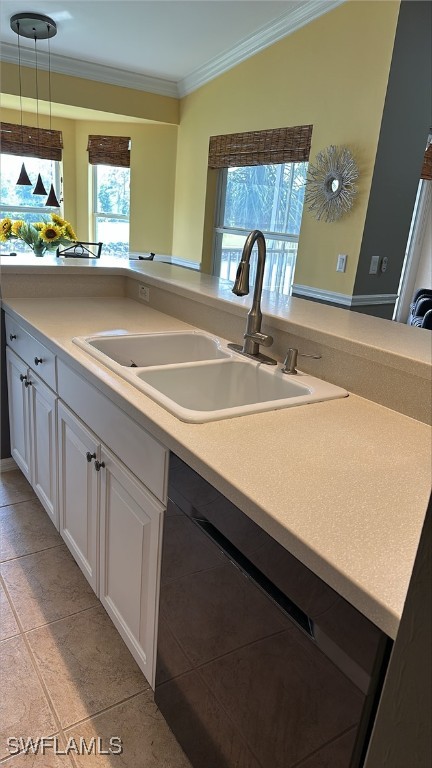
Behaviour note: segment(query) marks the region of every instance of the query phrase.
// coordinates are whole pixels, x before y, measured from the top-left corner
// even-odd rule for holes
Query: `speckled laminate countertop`
[[[431,435],[429,426],[355,395],[338,400],[204,424],[184,424],[72,343],[72,337],[121,328],[132,333],[191,327],[179,320],[126,298],[9,299],[4,307],[68,363],[216,487],[357,608],[394,639],[399,624],[431,488]]]

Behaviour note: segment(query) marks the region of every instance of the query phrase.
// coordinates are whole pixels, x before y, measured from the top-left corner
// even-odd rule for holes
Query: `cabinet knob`
[[[34,362],[36,366],[42,363],[44,359],[36,357],[34,359]]]
[[[10,341],[12,341],[16,339],[17,338],[16,334],[14,334],[10,333],[9,336]]]
[[[96,458],[96,453],[91,453],[88,451],[87,450],[86,457],[88,463],[89,461],[89,463],[94,459]]]
[[[103,461],[101,462],[100,463],[97,459],[95,462],[95,469],[98,473],[100,470],[100,469],[105,467],[105,463]]]
[[[25,381],[27,378],[27,376],[23,374],[19,374],[21,375],[19,377],[21,382]]]
[[[32,382],[28,380],[26,380],[24,381],[24,385],[27,389],[27,387],[32,386]]]

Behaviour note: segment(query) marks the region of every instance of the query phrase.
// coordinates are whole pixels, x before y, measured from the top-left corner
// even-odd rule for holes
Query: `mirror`
[[[330,177],[327,182],[327,188],[329,193],[332,193],[336,195],[336,194],[340,188],[340,179],[333,176],[330,176]]]

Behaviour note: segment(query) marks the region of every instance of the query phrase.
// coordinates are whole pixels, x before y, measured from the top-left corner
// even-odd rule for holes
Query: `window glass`
[[[35,158],[11,155],[2,153],[0,157],[1,168],[0,179],[0,218],[9,218],[13,220],[22,219],[30,223],[39,222],[53,212],[58,213],[58,208],[45,206],[45,202],[52,182],[58,190],[60,171],[58,161],[53,161]],[[0,252],[5,253],[15,252],[20,253],[29,253],[29,246],[20,239],[11,239],[4,243],[0,243]],[[32,184],[33,185],[17,185],[16,182],[19,176],[23,161]],[[40,173],[46,189],[47,195],[34,195],[33,191],[39,174]]]
[[[95,241],[103,243],[103,254],[125,255],[129,249],[129,223],[130,201],[130,168],[102,165],[94,165],[94,205]]]
[[[214,274],[233,281],[246,237],[252,229],[260,229],[266,237],[267,253],[264,281],[264,288],[287,294],[291,292],[303,208],[307,168],[307,162],[299,162],[224,169],[220,176],[219,219],[216,229],[214,263]],[[251,282],[256,268],[256,255],[253,251],[251,262]]]

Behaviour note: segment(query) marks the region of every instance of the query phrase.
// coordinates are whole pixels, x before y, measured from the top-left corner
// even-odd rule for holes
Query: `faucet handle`
[[[301,353],[295,348],[289,348],[286,355],[283,365],[281,369],[282,373],[293,375],[297,375],[297,360],[298,356],[306,357],[314,359],[321,359],[321,354],[309,354]]]
[[[243,339],[250,339],[254,341],[260,345],[268,347],[272,345],[273,341],[273,337],[269,335],[258,332],[252,333],[245,333]]]

